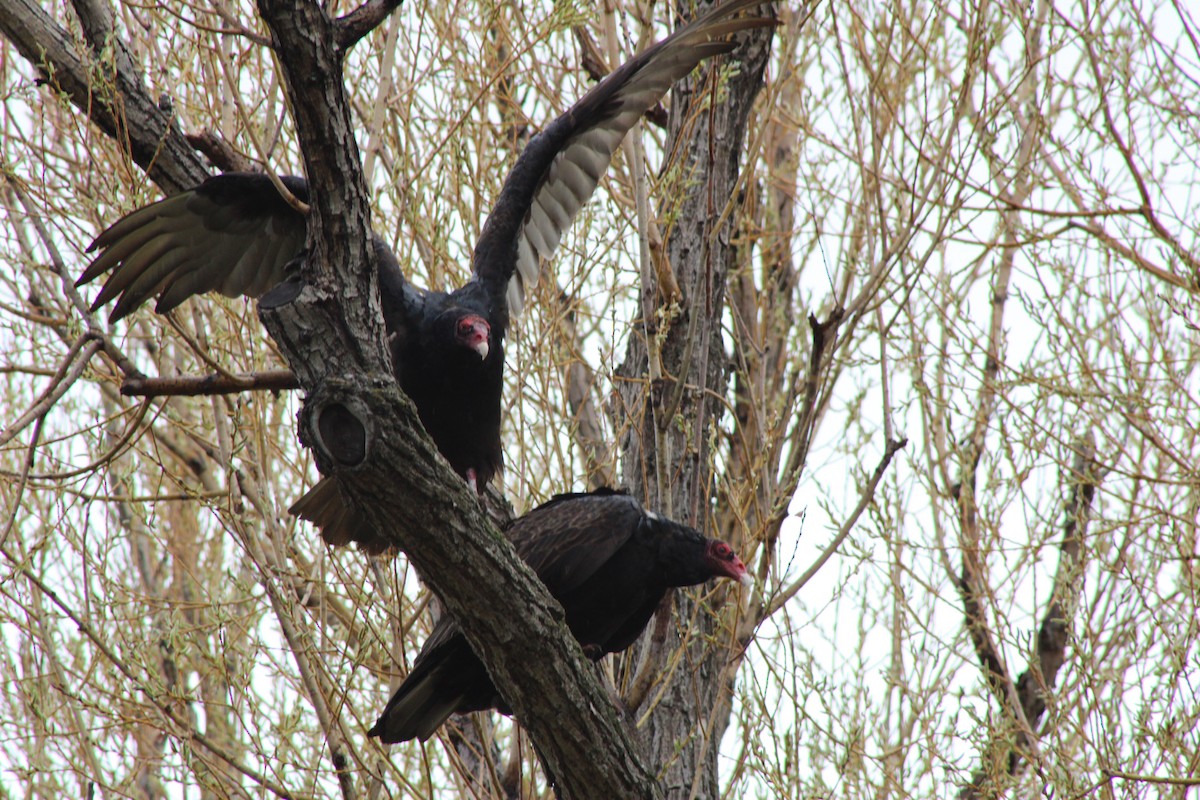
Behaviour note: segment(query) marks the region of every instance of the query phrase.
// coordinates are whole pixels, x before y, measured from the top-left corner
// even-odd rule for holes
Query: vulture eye
[[[726,560],[728,560],[734,556],[732,549],[728,544],[722,542],[718,542],[715,548],[715,553],[717,557]]]

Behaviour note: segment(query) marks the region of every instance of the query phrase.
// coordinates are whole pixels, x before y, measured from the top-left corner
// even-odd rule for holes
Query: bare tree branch
[[[1066,504],[1059,562],[1049,603],[1038,632],[1034,660],[1016,681],[1015,687],[1024,720],[1035,735],[1047,706],[1047,699],[1055,688],[1058,674],[1066,659],[1065,653],[1071,624],[1070,610],[1079,592],[1079,577],[1083,568],[1080,557],[1092,505],[1101,477],[1095,457],[1095,443],[1089,437],[1076,443],[1074,462],[1067,477],[1071,487],[1069,499]],[[958,796],[967,800],[975,800],[992,796],[991,788],[998,778],[993,765],[1000,765],[1006,775],[1015,776],[1027,761],[1029,750],[1006,738],[997,738],[990,745],[983,759],[985,765],[974,772]],[[993,652],[988,655],[989,670],[1004,670],[998,656]],[[997,678],[1003,683],[1011,683],[1011,679],[1005,676]]]
[[[127,58],[120,58],[111,68],[112,87],[93,84],[90,75],[103,73],[102,65],[78,53],[69,35],[46,12],[43,5],[22,0],[1,0],[0,5],[0,30],[41,74],[44,81],[67,95],[78,109],[114,140],[128,148],[131,156],[165,192],[175,193],[195,185],[208,176],[199,159],[178,130],[170,115],[146,95],[137,76],[129,72],[130,64]],[[124,53],[118,36],[110,36],[119,52]],[[89,17],[88,23],[100,21]],[[99,8],[91,3],[86,8]],[[98,27],[91,32],[101,34]]]
[[[368,35],[376,28],[403,3],[403,0],[368,0],[352,11],[338,19],[336,25],[337,48],[343,53],[349,50],[363,38]]]
[[[247,391],[284,391],[299,388],[299,384],[294,374],[288,370],[270,370],[262,372],[241,375],[215,374],[200,376],[150,377],[142,376],[131,376],[122,381],[121,395],[135,397],[193,396],[241,393]]]
[[[775,613],[797,594],[838,550],[854,528],[860,516],[874,500],[875,490],[896,453],[907,445],[907,439],[887,440],[883,455],[866,484],[860,492],[859,500],[854,509],[833,538],[810,567],[793,582],[770,598],[770,602],[760,613],[749,628],[750,630]]]
[[[373,270],[366,197],[331,23],[315,3],[261,0],[260,9],[272,33],[287,81],[314,200],[309,232],[310,252],[303,274],[308,284],[296,297],[264,298],[259,313],[308,392],[300,439],[313,447],[324,474],[345,475],[342,486],[355,507],[381,531],[393,531],[395,540],[441,597],[548,762],[547,767],[569,796],[651,797],[657,794],[655,783],[638,760],[629,738],[581,651],[562,625],[562,611],[528,569],[487,523],[462,482],[448,478],[448,469],[422,434],[410,402],[402,396],[389,370]],[[320,432],[327,409],[346,409],[362,428],[347,430],[348,441],[364,443],[368,449],[331,450]],[[582,707],[594,711],[583,719],[570,710]],[[518,619],[529,624],[513,627],[498,622]],[[440,536],[427,535],[435,520]]]
[[[573,435],[583,454],[589,489],[616,486],[610,442],[604,434],[599,411],[596,406],[594,398],[597,376],[582,354],[572,299],[559,289],[554,292],[560,303],[555,311],[559,320],[559,332],[566,351],[563,367],[567,389],[567,401],[574,420]]]

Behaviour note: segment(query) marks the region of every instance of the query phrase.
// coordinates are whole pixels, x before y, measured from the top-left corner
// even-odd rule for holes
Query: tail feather
[[[388,552],[391,548],[388,542],[378,535],[373,528],[364,518],[348,509],[342,498],[335,479],[323,478],[289,508],[289,513],[311,522],[318,528],[324,541],[331,546],[343,546],[354,543],[369,555],[378,555]]]
[[[390,744],[402,742],[417,738],[424,742],[446,721],[465,700],[465,694],[448,695],[438,691],[436,673],[431,673],[412,685],[405,684],[390,701],[378,720],[368,733],[368,737],[378,737],[383,743]]]

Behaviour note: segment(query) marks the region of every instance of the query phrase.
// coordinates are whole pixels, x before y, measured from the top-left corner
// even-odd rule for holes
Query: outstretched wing
[[[306,226],[305,216],[288,204],[265,175],[253,173],[226,173],[208,179],[195,188],[133,211],[100,234],[87,250],[101,250],[76,283],[80,286],[112,270],[92,307],[93,311],[119,297],[109,319],[115,322],[132,312],[152,296],[158,295],[157,312],[166,313],[193,295],[216,290],[229,297],[261,295],[284,278],[284,267],[304,249]],[[308,192],[304,178],[282,177],[283,184],[300,200],[307,202]]]
[[[626,133],[676,82],[707,57],[733,50],[735,43],[720,38],[737,31],[775,24],[766,18],[729,19],[732,15],[760,4],[762,0],[734,0],[713,9],[620,66],[529,142],[509,175],[483,229],[474,254],[474,270],[495,292],[504,291],[510,313],[520,313],[526,292],[537,283],[540,261],[551,257],[565,231],[592,194]]]

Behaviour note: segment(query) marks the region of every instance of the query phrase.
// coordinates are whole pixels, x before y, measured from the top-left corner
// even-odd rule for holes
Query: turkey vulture
[[[420,289],[407,282],[395,257],[379,237],[374,237],[381,301],[397,381],[413,401],[426,430],[454,470],[481,493],[502,465],[500,430],[504,339],[511,314],[519,313],[527,292],[538,280],[540,262],[552,256],[564,231],[592,194],[626,132],[677,81],[707,57],[733,50],[728,34],[775,23],[765,18],[729,19],[760,0],[734,0],[709,11],[619,67],[529,141],[507,177],[474,248],[472,279],[450,293]],[[76,283],[82,285],[112,271],[92,306],[93,311],[116,299],[110,320],[119,320],[157,294],[156,312],[168,312],[192,295],[209,291],[257,297],[286,278],[305,248],[306,220],[262,174],[229,173],[212,177],[195,188],[134,211],[100,234],[87,249],[100,251]],[[291,510],[317,523],[331,545],[357,541],[370,549],[381,549],[367,525],[345,510],[335,484],[323,479]],[[285,176],[282,184],[302,202],[310,196],[305,179]]]
[[[630,496],[603,490],[597,493],[561,495],[514,521],[506,532],[521,558],[525,560],[564,608],[568,627],[592,660],[629,648],[643,631],[668,588],[695,585],[720,576],[751,583],[746,567],[727,543],[705,537],[693,529],[650,513]],[[368,734],[387,743],[429,738],[451,714],[491,709],[512,713],[494,686],[484,666],[449,615],[441,617],[417,657],[410,672]]]

